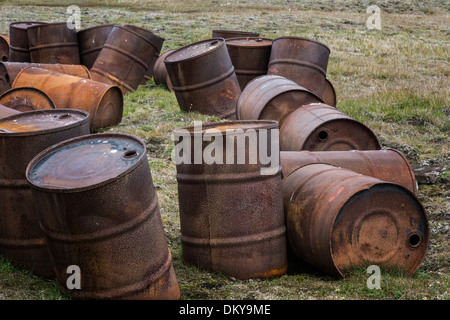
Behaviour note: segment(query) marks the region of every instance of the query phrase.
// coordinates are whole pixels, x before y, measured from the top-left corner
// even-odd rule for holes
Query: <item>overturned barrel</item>
[[[32,189],[33,196],[39,215],[40,225],[48,244],[51,260],[54,266],[58,285],[75,298],[88,299],[180,299],[180,291],[176,279],[159,209],[157,197],[147,159],[145,144],[134,136],[116,133],[106,134],[89,135],[67,140],[47,149],[35,157],[28,166],[26,175]],[[79,266],[81,275],[80,290],[69,290],[66,285],[68,277],[67,268],[73,265]]]
[[[322,103],[312,103],[298,108],[292,112],[285,118],[280,130],[280,150],[285,151],[299,151],[303,150],[314,151],[334,151],[357,150],[377,150],[381,149],[380,142],[374,133],[365,125],[333,107]]]
[[[326,79],[325,78],[324,90],[323,88],[322,99],[325,104],[327,104],[336,107],[337,103],[337,97],[336,92],[333,85],[330,80]]]
[[[156,84],[162,84],[166,86],[169,90],[169,91],[173,91],[169,76],[164,62],[164,59],[175,50],[168,50],[159,56],[154,65],[153,76],[154,80]]]
[[[286,36],[273,39],[271,54],[267,74],[273,74],[283,76],[306,88],[320,97],[322,97],[325,82],[330,50],[327,46],[322,43],[306,38],[291,36]]]
[[[46,24],[45,22],[29,21],[18,21],[10,24],[10,41],[9,62],[31,62],[27,31],[28,28],[35,25],[39,25]]]
[[[257,32],[250,31],[236,30],[235,30],[213,29],[211,34],[213,39],[214,38],[224,38],[224,39],[240,37],[258,37],[261,35]]]
[[[276,121],[224,121],[174,130],[175,151],[177,174],[182,246],[184,264],[198,266],[203,269],[221,273],[241,279],[274,277],[284,274],[287,268],[286,244],[283,207],[281,192],[281,169],[278,162],[278,125]]]
[[[237,102],[236,112],[238,120],[277,120],[281,126],[286,116],[299,107],[306,104],[323,102],[318,96],[285,77],[273,75],[263,75],[251,81],[242,92]]]
[[[0,254],[17,265],[31,270],[37,275],[53,279],[55,275],[43,234],[39,226],[39,220],[34,201],[25,174],[28,163],[40,152],[53,145],[64,140],[89,133],[88,113],[77,110],[40,110],[21,113],[0,119],[0,172]]]
[[[402,270],[411,275],[418,269],[423,260],[428,248],[429,238],[429,229],[427,215],[422,205],[410,191],[402,186],[359,174],[350,170],[324,164],[310,164],[299,168],[283,179],[283,196],[285,208],[287,233],[290,246],[300,259],[334,276],[343,276],[354,267],[372,264],[389,269],[394,268]]]
[[[187,112],[196,112],[208,115],[214,115],[226,119],[236,119],[236,104],[241,92],[238,80],[225,43],[224,38],[214,38],[197,42],[191,44],[176,50],[167,56],[164,61],[169,75],[173,90],[181,109]]]
[[[280,161],[284,178],[300,167],[310,164],[318,163],[327,164],[348,169],[358,173],[385,181],[399,184],[415,194],[417,193],[417,184],[412,167],[406,158],[400,151],[392,149],[386,150],[374,150],[362,151],[358,150],[342,151],[280,151]]]
[[[79,49],[80,59],[81,64],[85,66],[89,69],[91,69],[98,55],[106,42],[108,37],[112,30],[115,24],[105,24],[103,25],[95,26],[88,28],[82,29],[77,32],[77,37]]]
[[[12,86],[13,88],[26,87],[34,87],[46,93],[51,98],[57,109],[78,109],[88,111],[90,115],[90,125],[91,131],[119,124],[122,118],[123,106],[123,98],[122,93],[118,87],[89,79],[82,78],[33,67],[29,67],[22,70],[17,76]]]
[[[243,90],[249,82],[255,78],[266,74],[272,45],[272,39],[256,37],[241,37],[237,38],[232,38],[226,39],[226,45],[232,62],[235,69],[235,72],[240,85],[241,90]]]
[[[9,60],[9,45],[10,41],[8,36],[0,35],[0,61],[5,62]]]
[[[69,28],[67,22],[59,22],[57,23],[50,23],[38,25],[32,25],[27,28],[27,33],[30,55],[30,62],[37,63],[44,63],[51,64],[55,63],[60,64],[80,64],[80,60],[77,36],[75,28]]]
[[[49,96],[42,91],[36,88],[32,87],[20,87],[18,88],[13,88],[7,91],[0,95],[0,103],[6,107],[16,110],[20,112],[47,109],[55,109],[55,106],[53,102],[49,97]]]

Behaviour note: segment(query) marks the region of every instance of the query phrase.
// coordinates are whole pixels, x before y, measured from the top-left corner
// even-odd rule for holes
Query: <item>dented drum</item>
[[[91,69],[97,57],[107,40],[115,24],[106,24],[83,29],[77,32],[77,38],[79,47],[80,57],[81,64],[85,66],[89,69]]]
[[[32,190],[42,229],[46,239],[59,286],[75,298],[88,299],[180,299],[180,291],[176,279],[159,209],[157,197],[148,163],[145,145],[141,140],[129,135],[104,133],[90,135],[67,140],[47,149],[35,157],[29,164],[26,174]],[[72,265],[80,267],[81,281],[79,290],[69,290],[66,285],[68,276],[67,268]]]
[[[55,275],[43,234],[39,226],[39,221],[32,195],[25,174],[28,163],[42,150],[64,140],[89,133],[88,113],[77,110],[40,110],[21,113],[0,120],[0,174],[0,253],[15,264],[31,270],[36,274],[48,278],[54,278]]]

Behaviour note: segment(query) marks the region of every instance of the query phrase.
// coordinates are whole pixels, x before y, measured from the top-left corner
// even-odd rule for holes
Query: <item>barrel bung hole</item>
[[[325,130],[321,131],[320,131],[318,135],[318,139],[321,141],[325,141],[328,137],[328,135],[327,131],[323,131]]]
[[[132,158],[137,156],[138,154],[139,153],[135,150],[129,150],[125,152],[124,155],[125,158]]]
[[[416,233],[411,233],[408,238],[408,242],[409,246],[414,248],[420,245],[421,241],[421,239],[420,235]]]

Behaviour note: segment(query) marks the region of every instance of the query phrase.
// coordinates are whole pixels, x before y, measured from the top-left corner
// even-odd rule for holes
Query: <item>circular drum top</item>
[[[207,53],[216,49],[223,45],[225,41],[223,38],[214,38],[210,39],[193,43],[193,44],[188,45],[176,50],[165,58],[165,61],[170,63],[170,62],[174,63],[185,60],[197,57]]]
[[[226,44],[228,45],[240,47],[266,47],[271,46],[273,41],[272,39],[256,37],[240,37],[238,38],[232,38],[226,39]]]
[[[33,159],[30,163],[27,169],[27,178],[32,185],[45,189],[57,190],[82,189],[109,182],[132,169],[145,155],[145,145],[138,139],[132,136],[124,134],[94,134],[67,140],[45,150]]]
[[[223,134],[228,134],[232,131],[239,130],[245,131],[246,130],[274,129],[278,129],[278,122],[271,120],[237,120],[235,121],[224,121],[208,123],[201,124],[201,125],[175,129],[173,133],[178,136],[189,136],[193,133],[200,133],[204,135],[214,135],[218,132],[221,132]]]

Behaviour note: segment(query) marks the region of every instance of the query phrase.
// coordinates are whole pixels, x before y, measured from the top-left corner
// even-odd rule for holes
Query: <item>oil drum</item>
[[[47,24],[45,22],[29,21],[20,21],[18,22],[14,22],[10,24],[10,41],[9,62],[31,62],[28,39],[27,31],[28,27],[38,25]]]
[[[80,60],[81,64],[85,66],[89,69],[91,69],[97,57],[104,45],[115,24],[105,24],[103,25],[95,26],[88,28],[82,29],[77,32],[77,37],[79,48]]]

